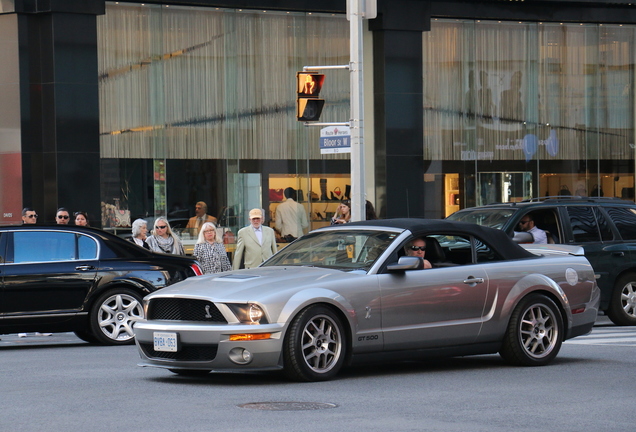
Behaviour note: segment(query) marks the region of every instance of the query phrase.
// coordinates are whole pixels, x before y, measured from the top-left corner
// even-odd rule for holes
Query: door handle
[[[471,276],[468,277],[468,278],[463,281],[463,283],[468,284],[477,284],[484,283],[484,279],[482,278],[475,278]]]
[[[79,265],[81,266],[77,266],[75,269],[79,271],[83,271],[94,270],[95,268],[94,266],[86,265]]]
[[[614,252],[613,251],[612,256],[619,257],[623,257],[625,256],[624,252]]]

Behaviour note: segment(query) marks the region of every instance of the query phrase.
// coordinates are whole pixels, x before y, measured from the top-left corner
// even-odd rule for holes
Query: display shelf
[[[332,217],[334,216],[338,206],[343,199],[348,199],[345,195],[348,191],[348,185],[350,185],[350,176],[347,174],[336,174],[326,175],[317,174],[306,176],[282,175],[269,175],[269,188],[284,191],[288,186],[302,191],[302,198],[297,201],[304,206],[306,211],[309,224],[309,231],[324,226],[329,225]],[[268,205],[270,226],[275,227],[275,217],[276,207],[284,201],[278,200],[271,200]],[[312,200],[311,197],[312,192],[320,198],[324,198],[325,194],[328,199],[322,199]],[[331,199],[332,193],[336,199]]]

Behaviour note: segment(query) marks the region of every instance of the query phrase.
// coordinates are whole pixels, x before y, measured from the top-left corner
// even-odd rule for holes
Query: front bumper
[[[278,324],[256,325],[220,325],[156,322],[141,321],[135,324],[135,338],[141,359],[140,366],[165,368],[170,369],[182,369],[220,371],[255,370],[269,370],[282,368],[282,350],[283,338],[286,327]],[[154,351],[154,336],[155,332],[164,332],[177,333],[177,352]],[[229,335],[242,334],[262,334],[270,332],[271,338],[263,340],[231,341]],[[249,361],[245,362],[244,358],[238,356],[242,363],[237,363],[237,355],[246,349],[249,353]]]

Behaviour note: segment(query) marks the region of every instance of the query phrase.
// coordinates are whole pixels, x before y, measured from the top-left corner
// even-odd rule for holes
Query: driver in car
[[[414,256],[422,258],[424,263],[424,269],[428,269],[432,268],[431,263],[425,258],[426,242],[423,238],[415,238],[406,245],[404,249],[407,256]]]

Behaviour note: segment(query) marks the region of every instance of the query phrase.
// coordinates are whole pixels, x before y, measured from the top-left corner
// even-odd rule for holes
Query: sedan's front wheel
[[[331,379],[339,372],[345,359],[346,349],[345,333],[340,318],[328,307],[320,305],[314,305],[306,308],[297,315],[292,322],[284,341],[284,367],[286,375],[291,379],[298,381],[322,381]]]
[[[514,365],[531,366],[540,366],[548,364],[556,357],[562,344],[564,328],[561,314],[556,304],[549,298],[540,294],[530,294],[519,303],[512,313],[504,339],[500,354],[506,361]]]
[[[134,343],[134,333],[133,326],[139,320],[144,318],[144,314],[141,296],[132,290],[125,288],[121,288],[108,291],[99,297],[93,306],[90,316],[91,327],[93,335],[100,343],[110,345],[124,345]]]

